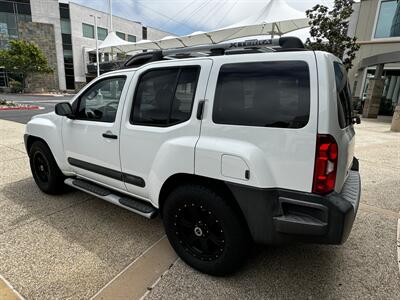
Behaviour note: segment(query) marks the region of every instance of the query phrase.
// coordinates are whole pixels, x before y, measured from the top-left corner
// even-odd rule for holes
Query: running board
[[[145,217],[149,219],[156,217],[157,213],[157,209],[150,204],[142,200],[131,197],[124,195],[120,195],[106,188],[91,182],[81,179],[68,178],[63,182],[67,185],[102,199]]]

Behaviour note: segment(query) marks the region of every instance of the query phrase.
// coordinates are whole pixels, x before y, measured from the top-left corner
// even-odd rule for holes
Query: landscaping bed
[[[35,110],[40,109],[42,108],[36,105],[33,105],[17,103],[15,102],[2,99],[0,99],[0,111],[19,110]]]

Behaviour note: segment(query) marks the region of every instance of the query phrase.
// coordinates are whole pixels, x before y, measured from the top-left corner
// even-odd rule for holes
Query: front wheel
[[[65,191],[65,187],[64,182],[65,177],[62,173],[57,164],[48,146],[43,142],[39,141],[35,141],[31,147],[29,152],[29,156],[31,171],[34,179],[39,188],[44,192],[48,194],[59,194]]]
[[[172,246],[182,260],[192,267],[202,272],[212,275],[220,276],[229,274],[234,272],[243,264],[249,250],[249,236],[246,224],[242,221],[242,217],[224,197],[213,190],[200,185],[185,185],[174,190],[167,198],[163,210],[163,220],[167,236]]]

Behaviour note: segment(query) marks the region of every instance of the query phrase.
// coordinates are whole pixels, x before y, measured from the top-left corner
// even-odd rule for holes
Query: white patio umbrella
[[[140,50],[160,50],[210,44],[215,44],[235,39],[254,36],[269,35],[273,36],[278,35],[280,36],[302,28],[309,27],[309,19],[305,18],[305,13],[296,10],[292,8],[283,0],[271,0],[259,14],[250,17],[240,22],[231,25],[227,27],[207,32],[194,32],[188,35],[180,37],[167,36],[160,40],[152,41],[144,40],[134,43],[127,42],[114,35],[119,40],[115,40],[114,37],[104,41],[99,47],[102,52],[109,51],[110,47],[114,47],[119,50],[127,53]]]
[[[115,53],[126,52],[125,49],[135,43],[129,42],[124,40],[117,36],[115,32],[110,32],[107,36],[104,41],[102,41],[98,48],[100,52],[111,52]]]
[[[224,28],[205,33],[203,32],[196,32],[181,38],[182,42],[189,46],[211,43],[215,44],[221,42],[244,37],[264,35],[269,35],[273,36],[286,34],[299,29],[309,27],[309,19],[305,17],[305,13],[298,11],[289,6],[284,0],[271,0],[262,11],[258,14]]]

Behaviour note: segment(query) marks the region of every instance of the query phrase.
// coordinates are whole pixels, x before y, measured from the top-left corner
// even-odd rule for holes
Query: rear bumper
[[[355,158],[352,169],[340,193],[333,192],[327,195],[322,195],[278,189],[260,189],[227,183],[242,210],[254,240],[259,243],[276,244],[294,241],[330,244],[340,244],[346,241],[351,231],[358,208],[361,190],[361,183],[358,168],[358,162]]]

